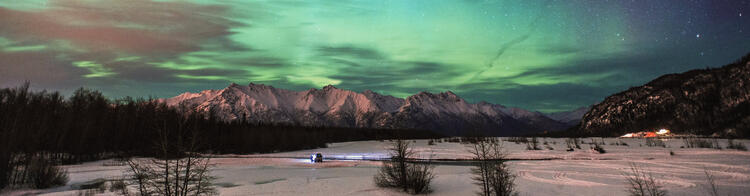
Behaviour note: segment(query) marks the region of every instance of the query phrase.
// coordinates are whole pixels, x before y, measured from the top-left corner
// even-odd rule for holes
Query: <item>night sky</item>
[[[566,110],[597,103],[610,94],[643,84],[663,74],[724,65],[750,52],[750,2],[742,0],[712,0],[698,1],[676,0],[574,0],[542,1],[520,0],[492,1],[471,0],[453,1],[426,0],[300,1],[173,1],[127,0],[105,1],[65,0],[0,0],[0,84],[4,87],[16,86],[28,80],[34,89],[44,89],[69,93],[81,86],[98,90],[111,97],[171,97],[187,91],[224,88],[233,82],[238,84],[261,83],[294,90],[318,88],[331,84],[339,88],[360,91],[369,90],[401,98],[422,91],[438,92],[450,90],[472,102],[484,101],[546,112]]]

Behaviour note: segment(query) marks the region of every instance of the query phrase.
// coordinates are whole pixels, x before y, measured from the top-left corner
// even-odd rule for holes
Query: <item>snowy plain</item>
[[[654,176],[670,195],[707,195],[705,170],[715,177],[721,195],[747,195],[750,191],[750,152],[726,149],[679,148],[684,145],[682,139],[665,139],[666,147],[647,147],[644,139],[603,138],[607,153],[601,154],[589,149],[589,144],[581,144],[582,148],[568,153],[564,138],[539,138],[541,150],[526,150],[526,145],[505,141],[503,145],[508,154],[510,168],[517,177],[516,182],[520,195],[627,195],[624,173],[628,172],[631,164],[636,164]],[[387,149],[388,141],[360,141],[329,144],[327,148],[265,154],[241,155],[222,155],[212,158],[213,167],[212,174],[218,178],[215,182],[220,195],[408,195],[395,190],[376,187],[372,180],[381,162],[370,159],[388,158]],[[73,165],[63,166],[69,171],[70,181],[67,186],[43,190],[14,191],[8,194],[77,195],[82,191],[74,189],[77,185],[100,178],[107,179],[121,178],[125,173],[125,166],[108,166],[112,159]],[[438,164],[435,169],[436,178],[432,182],[432,192],[428,195],[474,195],[478,189],[471,179],[470,164]],[[428,140],[412,140],[418,158],[429,159],[471,159],[467,144],[440,142],[428,146]],[[317,152],[322,153],[327,160],[322,163],[310,163],[308,156]],[[734,140],[749,146],[750,140]],[[611,144],[619,141],[626,142],[627,146]],[[720,144],[725,147],[728,141],[721,139]],[[544,141],[554,150],[544,148]],[[591,138],[583,138],[583,142],[591,142]],[[593,141],[602,141],[597,137]]]

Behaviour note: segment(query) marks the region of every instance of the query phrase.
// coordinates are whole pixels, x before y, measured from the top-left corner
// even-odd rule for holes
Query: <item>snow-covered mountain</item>
[[[589,106],[584,106],[586,107],[581,107],[574,110],[568,111],[559,112],[551,113],[547,114],[546,116],[554,120],[565,123],[571,126],[574,126],[578,124],[582,118],[584,114],[590,110],[592,108]]]
[[[403,99],[380,94],[367,90],[361,93],[339,89],[330,85],[320,89],[311,89],[303,91],[293,91],[275,88],[267,85],[250,83],[246,86],[232,84],[225,89],[215,90],[206,90],[199,93],[185,93],[175,97],[161,100],[171,106],[181,106],[194,111],[211,112],[226,120],[244,119],[253,122],[298,124],[296,125],[374,128],[426,129],[449,135],[479,134],[502,135],[516,135],[546,131],[556,131],[568,128],[567,124],[552,119],[541,113],[484,102],[469,103],[450,91],[437,94],[422,92]]]

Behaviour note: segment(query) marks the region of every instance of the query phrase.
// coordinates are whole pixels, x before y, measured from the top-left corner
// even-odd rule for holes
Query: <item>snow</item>
[[[218,108],[223,119],[233,119],[240,118],[244,114],[250,115],[270,111],[278,111],[289,114],[301,111],[308,111],[319,114],[349,113],[353,114],[376,113],[397,113],[412,107],[416,107],[425,112],[431,114],[445,113],[455,115],[480,114],[492,117],[511,116],[516,119],[525,118],[531,119],[544,117],[541,113],[528,111],[520,108],[507,108],[501,105],[491,104],[484,102],[473,104],[467,102],[454,93],[449,91],[436,94],[425,92],[421,92],[403,99],[390,96],[381,95],[368,90],[361,93],[340,89],[330,85],[320,89],[311,89],[304,91],[294,91],[276,88],[267,85],[251,83],[245,86],[233,84],[224,89],[216,90],[206,90],[199,93],[184,93],[178,96],[162,100],[172,107],[184,103],[200,111],[207,111],[213,108]]]
[[[244,86],[233,84],[224,89],[203,91],[199,93],[192,93],[188,92],[172,98],[163,99],[167,104],[172,106],[184,103],[190,106],[194,106],[199,110],[208,110],[212,108],[220,108],[229,112],[220,114],[226,119],[238,118],[242,114],[249,114],[271,110],[276,110],[288,113],[293,113],[300,110],[321,113],[331,112],[335,113],[340,111],[357,113],[378,112],[395,112],[403,104],[404,100],[396,97],[380,95],[371,91],[360,93],[339,89],[329,85],[321,89],[312,89],[304,91],[291,91],[261,84],[251,84]]]
[[[546,140],[555,150],[527,151],[524,143],[503,142],[510,159],[522,159],[509,162],[509,166],[517,176],[516,182],[521,195],[626,195],[624,173],[629,171],[630,164],[636,164],[654,175],[671,195],[707,195],[704,168],[714,175],[721,195],[743,195],[750,190],[750,151],[681,148],[682,140],[676,139],[666,140],[667,147],[646,147],[644,139],[629,139],[605,138],[607,154],[599,154],[589,149],[589,144],[581,144],[582,150],[566,152],[564,139],[539,138],[540,144]],[[224,195],[406,195],[395,190],[375,187],[372,178],[381,162],[369,159],[387,158],[387,141],[361,141],[330,144],[327,148],[265,154],[216,156],[211,161],[216,165],[211,174],[217,176],[218,191]],[[430,195],[472,195],[479,189],[471,182],[470,165],[450,165],[440,164],[435,168],[436,176],[432,184],[433,191]],[[125,166],[104,166],[107,160],[67,166],[71,180],[67,187],[33,191],[17,191],[12,193],[44,193],[48,195],[75,195],[79,192],[69,185],[101,178],[109,179],[121,176]],[[438,142],[433,145],[427,145],[427,140],[416,140],[413,144],[419,158],[450,159],[470,159],[466,144]],[[310,163],[309,154],[321,152],[327,160],[322,163]],[[616,141],[625,141],[629,146],[609,145]],[[750,140],[735,140],[749,146]],[[725,146],[727,140],[721,140],[721,144]],[[592,140],[583,138],[586,143]],[[672,157],[670,151],[676,153]]]

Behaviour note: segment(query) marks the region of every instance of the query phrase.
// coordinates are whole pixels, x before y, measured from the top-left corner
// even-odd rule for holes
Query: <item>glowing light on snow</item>
[[[308,164],[315,163],[311,161],[313,160],[308,159],[293,159],[293,162],[302,163],[310,163]]]
[[[346,158],[344,159],[359,160],[363,160],[365,159],[365,155],[348,155],[344,157]]]

